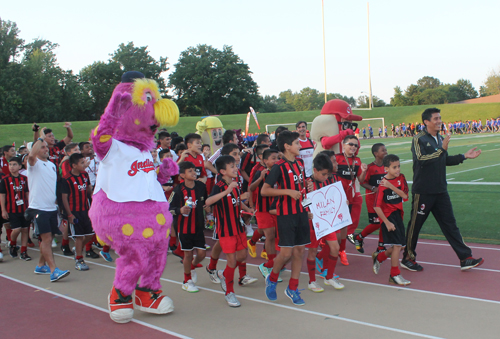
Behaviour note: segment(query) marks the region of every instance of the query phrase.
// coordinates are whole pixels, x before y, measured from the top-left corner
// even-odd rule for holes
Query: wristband
[[[67,216],[69,217],[67,218],[73,217],[75,216],[71,214]]]
[[[466,160],[467,159],[464,154],[461,154],[463,158],[463,160]]]
[[[43,142],[44,140],[44,139],[40,137],[41,138],[36,139]]]

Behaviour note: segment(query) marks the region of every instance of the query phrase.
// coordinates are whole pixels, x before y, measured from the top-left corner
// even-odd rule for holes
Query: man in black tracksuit
[[[428,108],[422,114],[422,120],[426,127],[413,138],[411,149],[413,157],[413,165],[412,206],[411,218],[407,230],[407,244],[401,266],[411,271],[422,271],[423,267],[416,262],[416,249],[419,233],[430,212],[433,214],[447,240],[450,244],[460,260],[462,271],[480,265],[485,261],[481,258],[474,259],[470,249],[463,241],[460,231],[457,226],[447,188],[446,173],[446,166],[452,166],[460,164],[467,158],[473,159],[481,154],[481,150],[472,149],[463,154],[451,156],[447,152],[450,136],[444,138],[439,134],[442,123],[439,108]]]

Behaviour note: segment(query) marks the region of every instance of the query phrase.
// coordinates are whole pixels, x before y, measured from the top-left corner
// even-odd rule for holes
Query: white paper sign
[[[307,198],[311,199],[312,203],[309,207],[314,216],[312,222],[317,239],[336,231],[351,224],[352,220],[350,214],[346,196],[341,182],[337,182],[307,194]]]

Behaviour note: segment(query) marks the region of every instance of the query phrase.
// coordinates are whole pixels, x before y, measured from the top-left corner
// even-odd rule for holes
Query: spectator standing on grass
[[[428,108],[422,114],[422,120],[426,127],[413,138],[411,149],[413,157],[413,167],[412,208],[411,217],[407,230],[407,244],[401,266],[411,271],[422,271],[423,267],[416,262],[416,247],[420,231],[430,212],[433,214],[447,240],[460,260],[461,269],[466,270],[480,265],[485,261],[481,258],[473,259],[471,250],[464,242],[454,216],[451,201],[447,190],[446,173],[446,167],[460,164],[466,159],[473,159],[481,155],[481,150],[471,149],[464,154],[450,156],[447,151],[450,140],[450,134],[444,138],[439,134],[442,123],[439,108]]]
[[[49,159],[49,147],[43,138],[39,138],[33,145],[28,157],[28,170],[29,202],[30,209],[35,210],[33,214],[36,233],[41,237],[39,265],[35,269],[35,274],[50,274],[50,281],[53,282],[60,280],[70,274],[69,270],[63,271],[56,267],[51,245],[54,234],[59,233],[57,215],[56,194],[57,172],[56,166]]]

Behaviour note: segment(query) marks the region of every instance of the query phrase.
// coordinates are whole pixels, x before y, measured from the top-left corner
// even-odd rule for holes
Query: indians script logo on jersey
[[[129,176],[134,176],[140,171],[147,173],[154,170],[154,165],[152,161],[148,159],[146,160],[141,162],[137,160],[133,162],[129,171],[127,172]]]

